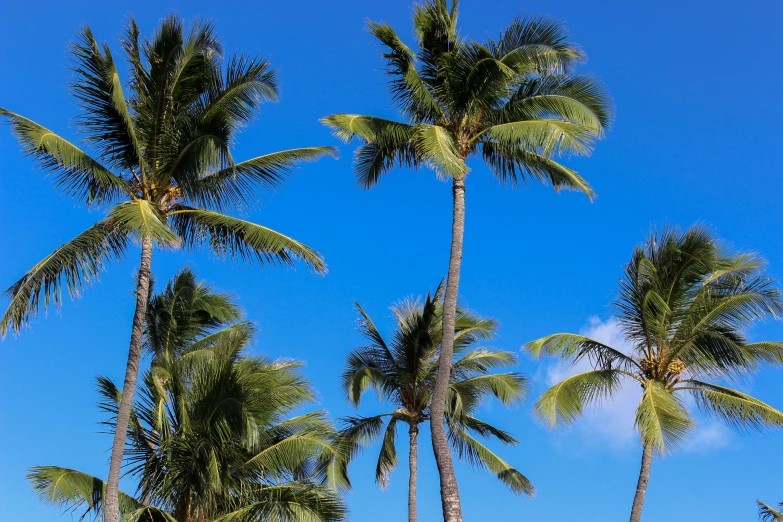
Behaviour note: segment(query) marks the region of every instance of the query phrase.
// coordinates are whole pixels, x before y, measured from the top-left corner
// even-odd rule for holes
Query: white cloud
[[[638,448],[639,440],[634,427],[635,412],[640,396],[641,391],[636,381],[626,381],[612,399],[589,408],[582,419],[577,422],[574,431],[587,445],[605,447],[620,451],[632,448]],[[596,316],[589,318],[586,324],[579,333],[628,354],[632,348],[625,339],[617,318],[611,317],[604,321]],[[688,452],[701,453],[725,447],[730,441],[730,431],[718,422],[707,422],[697,427],[683,449]],[[544,378],[546,385],[550,386],[573,374],[590,369],[589,362],[583,360],[574,366],[558,363],[544,369]],[[692,401],[686,400],[689,407],[693,406]]]

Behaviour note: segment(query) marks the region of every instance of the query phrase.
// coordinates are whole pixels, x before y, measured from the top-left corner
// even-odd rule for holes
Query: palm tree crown
[[[191,271],[186,270],[177,275],[162,293],[154,297],[148,313],[147,347],[167,347],[160,351],[153,349],[153,365],[143,378],[127,434],[126,469],[139,481],[138,496],[120,495],[121,512],[127,519],[190,522],[206,520],[300,520],[331,521],[344,520],[345,508],[334,490],[328,486],[327,463],[333,454],[331,442],[333,429],[324,411],[293,414],[312,402],[315,393],[302,376],[299,363],[251,356],[244,353],[253,333],[234,302],[197,281]],[[104,487],[102,480],[71,470],[49,466],[33,468],[29,477],[44,500],[101,515]],[[98,378],[102,409],[116,417],[121,391],[107,378]],[[183,327],[199,334],[178,336]],[[106,425],[115,426],[111,418]]]
[[[223,50],[211,23],[196,23],[187,31],[181,19],[169,15],[150,40],[142,41],[136,23],[131,19],[122,40],[131,75],[126,96],[109,46],[98,44],[89,28],[84,28],[71,49],[74,77],[70,88],[82,112],[76,123],[91,154],[32,120],[1,108],[0,115],[6,117],[26,153],[53,176],[55,186],[68,196],[91,207],[109,208],[105,218],[63,245],[31,269],[7,291],[11,302],[0,323],[2,335],[10,328],[17,331],[37,312],[42,295],[44,306],[61,303],[64,286],[72,297],[97,277],[106,264],[123,257],[131,241],[148,238],[160,247],[193,249],[206,246],[214,255],[264,263],[291,263],[298,258],[321,273],[326,266],[315,251],[290,238],[259,225],[220,213],[226,210],[246,210],[260,190],[270,189],[281,183],[297,162],[335,153],[332,147],[313,147],[274,152],[235,164],[230,149],[240,129],[251,121],[260,103],[277,98],[276,74],[267,60],[238,55],[222,60]]]
[[[632,346],[629,354],[579,334],[554,334],[529,343],[524,348],[536,357],[543,353],[574,362],[587,361],[593,369],[567,378],[544,393],[535,405],[535,412],[547,425],[572,424],[582,413],[587,405],[612,396],[624,381],[638,382],[642,392],[636,412],[635,427],[639,433],[644,450],[640,479],[631,520],[640,520],[653,452],[662,454],[673,449],[684,441],[695,425],[683,399],[689,393],[698,408],[738,429],[759,429],[767,427],[783,427],[783,413],[745,393],[725,386],[721,381],[741,380],[764,364],[783,364],[783,342],[747,342],[743,330],[754,322],[770,316],[777,318],[783,314],[780,291],[762,270],[763,262],[756,255],[732,253],[718,243],[703,227],[693,227],[684,232],[669,228],[651,235],[643,246],[638,246],[626,267],[615,305],[625,336]]]
[[[371,417],[352,417],[345,419],[346,427],[340,432],[340,441],[349,444],[352,454],[383,435],[383,441],[376,469],[376,481],[384,488],[388,483],[389,475],[397,463],[395,433],[400,422],[418,433],[418,426],[430,419],[430,408],[438,367],[438,353],[442,338],[443,295],[440,286],[433,295],[428,294],[425,300],[405,300],[392,308],[396,321],[396,329],[387,343],[367,313],[357,304],[360,317],[360,331],[370,343],[354,350],[348,355],[342,383],[347,399],[357,407],[365,390],[374,389],[380,398],[396,409],[392,412]],[[492,369],[513,365],[517,359],[509,352],[474,347],[478,342],[491,338],[497,326],[495,321],[479,317],[466,310],[458,310],[455,350],[460,357],[453,365],[445,418],[451,444],[457,454],[472,464],[493,472],[515,493],[533,494],[534,489],[529,480],[482,444],[475,436],[493,437],[506,444],[518,443],[511,435],[476,418],[476,411],[484,398],[492,395],[506,405],[522,400],[527,390],[528,381],[517,372],[490,373]]]
[[[352,114],[331,115],[322,120],[342,139],[360,138],[364,143],[356,150],[355,167],[358,180],[366,189],[374,186],[383,175],[396,165],[411,167],[430,166],[442,177],[463,177],[467,172],[466,158],[479,154],[499,180],[515,184],[529,176],[552,184],[557,188],[572,188],[593,195],[589,186],[577,173],[554,160],[553,156],[563,154],[589,154],[594,141],[603,135],[613,116],[608,95],[594,77],[573,74],[574,65],[585,60],[585,54],[569,41],[560,22],[541,17],[518,18],[497,38],[480,43],[460,38],[457,28],[458,1],[453,1],[449,10],[446,0],[435,0],[415,6],[414,23],[419,51],[414,53],[387,23],[368,22],[368,29],[383,46],[391,94],[406,121],[400,122],[375,117]]]

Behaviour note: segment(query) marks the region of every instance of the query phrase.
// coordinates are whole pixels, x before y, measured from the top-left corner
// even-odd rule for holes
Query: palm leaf
[[[220,258],[240,259],[245,262],[257,261],[262,264],[279,264],[293,266],[295,260],[302,261],[316,272],[322,274],[326,272],[326,266],[320,254],[314,250],[290,238],[265,227],[250,222],[211,211],[183,206],[169,214],[172,227],[182,239],[186,247],[193,249],[201,247],[206,243],[214,255]]]
[[[522,494],[532,497],[535,493],[535,489],[529,479],[512,467],[489,449],[454,423],[448,423],[448,429],[449,441],[460,459],[468,460],[471,465],[491,471],[515,494]]]
[[[141,151],[142,147],[137,139],[134,122],[123,93],[122,84],[118,74],[108,45],[104,44],[101,50],[90,29],[85,27],[70,50],[75,62],[72,68],[76,75],[72,83],[71,88],[83,111],[83,116],[77,121],[87,134],[87,140],[97,146],[103,156],[119,168],[127,170],[141,168],[143,173],[147,166]]]
[[[659,381],[648,381],[645,386],[643,394],[636,413],[635,428],[639,431],[643,444],[650,444],[657,453],[663,454],[682,444],[695,425],[687,411],[674,395],[664,388]]]
[[[764,503],[759,500],[757,500],[758,509],[759,513],[759,520],[763,522],[768,522],[783,521],[783,511],[779,511]],[[780,508],[783,509],[783,504],[782,502]]]
[[[217,518],[214,522],[241,522],[257,520],[283,522],[338,522],[346,519],[347,511],[343,503],[334,491],[324,487],[305,483],[290,482],[286,484],[262,487],[253,492],[248,496],[252,500],[236,510]]]
[[[584,372],[570,376],[559,383],[553,386],[542,395],[535,404],[534,409],[535,415],[550,427],[555,427],[558,421],[570,426],[583,414],[585,407],[592,403],[596,403],[611,396],[619,387],[621,374],[614,370],[605,369]]]
[[[451,134],[443,127],[436,125],[421,124],[416,126],[412,141],[415,148],[422,160],[437,172],[439,176],[448,177],[458,177],[464,175],[467,171],[467,166],[459,154],[458,148]]]
[[[744,393],[718,385],[697,381],[689,381],[687,385],[676,388],[691,391],[695,398],[698,406],[703,410],[719,418],[734,428],[742,430],[759,429],[771,427],[783,427],[783,413],[760,401]]]
[[[125,228],[113,220],[107,220],[96,224],[60,247],[33,267],[18,281],[5,292],[10,299],[10,303],[0,323],[0,332],[4,336],[10,328],[17,332],[35,316],[39,307],[41,294],[43,294],[43,303],[45,311],[52,301],[59,307],[62,302],[63,285],[71,298],[78,297],[82,289],[96,280],[107,263],[121,259],[128,245],[128,234]]]
[[[337,157],[336,147],[308,147],[275,152],[238,163],[231,168],[225,169],[203,177],[189,189],[187,197],[199,205],[220,208],[231,206],[235,208],[242,208],[249,205],[251,195],[259,190],[273,190],[282,184],[297,165],[303,161],[316,161],[325,156]]]
[[[139,242],[145,237],[150,237],[160,247],[173,247],[179,244],[179,238],[168,226],[163,215],[150,201],[137,199],[115,206],[109,213],[109,219],[117,223],[130,234],[134,235]]]
[[[48,129],[22,116],[0,108],[0,116],[8,118],[12,129],[27,154],[33,157],[42,169],[50,171],[54,177],[55,186],[67,195],[90,205],[99,205],[112,202],[124,196],[133,196],[132,192],[121,178],[115,175],[79,148]]]
[[[633,371],[639,369],[638,363],[625,354],[604,344],[581,335],[562,333],[558,333],[541,338],[526,344],[522,349],[530,353],[532,357],[539,358],[542,353],[557,356],[566,360],[570,360],[575,364],[583,358],[587,358],[593,367],[606,370],[619,369],[626,371]]]
[[[556,191],[567,189],[582,192],[592,201],[596,196],[589,184],[575,171],[546,156],[539,153],[501,144],[484,142],[482,146],[482,156],[490,169],[500,182],[516,185],[521,181],[525,181],[528,177],[532,177],[544,184],[553,186]]]
[[[66,510],[84,509],[83,518],[88,515],[101,516],[106,488],[105,482],[93,476],[75,470],[53,466],[38,466],[30,468],[27,478],[42,501],[56,505]],[[142,506],[140,502],[120,491],[119,498],[120,514],[125,515]]]

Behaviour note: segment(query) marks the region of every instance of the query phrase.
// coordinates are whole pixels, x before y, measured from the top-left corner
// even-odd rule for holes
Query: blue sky
[[[783,70],[778,62],[783,4],[776,2],[625,2],[465,0],[461,9],[462,33],[478,40],[497,32],[519,13],[544,13],[562,19],[590,57],[584,69],[600,76],[615,98],[617,121],[592,158],[568,160],[592,183],[599,196],[594,203],[575,193],[559,193],[534,185],[516,190],[501,188],[478,162],[468,178],[466,235],[461,294],[464,304],[502,323],[494,347],[516,351],[527,341],[557,331],[585,331],[610,340],[618,335],[607,308],[625,260],[654,223],[688,225],[701,220],[737,247],[762,252],[773,275],[783,277],[780,150]],[[254,352],[305,360],[307,373],[319,391],[319,405],[338,417],[352,411],[340,394],[338,378],[345,353],[359,343],[352,301],[359,301],[383,328],[391,327],[390,303],[435,286],[447,268],[451,191],[430,172],[395,172],[369,193],[356,187],[351,170],[351,146],[341,146],[341,158],[307,165],[250,217],[319,249],[331,269],[324,278],[299,270],[245,268],[196,255],[155,252],[152,271],[161,283],[187,262],[212,284],[235,294],[261,331]],[[267,55],[280,70],[282,101],[264,106],[258,120],[240,138],[234,156],[241,159],[285,148],[336,143],[317,119],[335,111],[393,116],[377,48],[363,28],[365,18],[388,21],[410,41],[410,2],[178,2],[134,2],[14,2],[4,5],[0,19],[0,104],[75,140],[72,122],[77,112],[67,93],[66,45],[83,23],[118,50],[117,39],[130,12],[147,35],[161,17],[174,9],[188,19],[198,16],[214,20],[227,49]],[[61,465],[104,476],[111,439],[100,432],[94,378],[103,373],[120,382],[127,353],[136,252],[77,300],[41,316],[18,337],[0,342],[0,519],[50,521],[72,518],[38,502],[24,478],[31,465]],[[457,469],[467,520],[611,521],[626,518],[636,483],[640,453],[627,412],[634,390],[628,390],[617,404],[594,413],[573,429],[552,433],[532,421],[528,405],[509,410],[488,404],[482,415],[518,436],[519,446],[501,449],[504,457],[534,481],[538,491],[536,499],[516,498],[492,477],[461,465]],[[683,450],[654,463],[645,512],[645,521],[755,520],[754,499],[783,500],[783,433],[737,435],[706,419],[701,430]],[[62,198],[22,154],[7,128],[0,128],[0,282],[6,288],[38,260],[101,217]],[[407,471],[399,467],[385,492],[373,484],[374,452],[369,452],[351,468],[355,489],[348,497],[354,520],[398,521],[405,516]],[[439,511],[437,478],[426,435],[421,443],[420,520],[437,520]],[[746,389],[783,409],[782,371],[765,370]],[[537,395],[563,370],[522,357],[520,369],[534,380]],[[750,333],[754,339],[783,339],[783,324],[763,324]]]

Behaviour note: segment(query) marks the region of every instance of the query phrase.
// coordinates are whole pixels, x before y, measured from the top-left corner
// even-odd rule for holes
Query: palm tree
[[[768,522],[783,521],[783,502],[780,503],[777,510],[766,504],[758,500],[757,499],[757,503],[759,512],[759,519],[763,522]]]
[[[163,20],[152,38],[141,42],[135,21],[129,21],[122,43],[131,69],[128,97],[124,92],[109,46],[97,43],[88,27],[82,30],[72,48],[74,79],[70,89],[82,109],[77,125],[92,155],[30,119],[0,108],[27,154],[54,176],[55,187],[89,207],[107,209],[106,217],[40,261],[7,291],[11,303],[0,321],[0,334],[5,335],[9,328],[17,332],[36,314],[40,305],[61,304],[64,287],[72,298],[96,278],[106,265],[123,257],[132,242],[141,244],[141,255],[127,367],[108,480],[107,522],[117,522],[120,463],[141,354],[142,330],[149,289],[152,247],[167,249],[181,247],[190,250],[206,246],[215,256],[265,264],[291,265],[298,259],[320,274],[326,269],[318,252],[276,231],[221,212],[245,209],[255,201],[254,193],[277,186],[298,162],[335,154],[331,147],[302,148],[271,153],[235,164],[230,148],[239,130],[250,121],[261,102],[277,98],[276,75],[266,60],[236,54],[223,65],[221,45],[210,23],[196,23],[186,32],[182,21],[173,15]]]
[[[457,26],[458,0],[449,7],[447,0],[428,0],[413,9],[418,52],[405,45],[389,24],[369,22],[368,29],[384,47],[386,71],[391,76],[390,91],[405,120],[400,122],[371,116],[337,113],[322,120],[346,143],[356,137],[363,143],[356,151],[354,169],[359,182],[366,190],[376,185],[382,176],[396,166],[415,168],[426,166],[434,170],[439,178],[451,181],[453,197],[452,233],[443,319],[445,336],[433,399],[432,440],[441,482],[441,498],[446,522],[462,521],[459,495],[443,418],[453,355],[452,335],[454,331],[465,220],[465,187],[469,158],[479,155],[501,183],[514,185],[532,178],[558,189],[574,189],[593,197],[593,191],[583,178],[554,159],[559,155],[589,155],[595,140],[602,137],[611,119],[611,100],[598,82],[589,76],[573,74],[574,65],[585,60],[585,54],[567,39],[566,31],[559,22],[543,17],[516,18],[501,35],[482,44],[459,37]]]
[[[300,363],[253,357],[243,352],[252,338],[252,328],[231,299],[198,282],[188,269],[176,276],[166,289],[152,299],[146,319],[145,344],[153,354],[153,364],[143,377],[127,433],[127,471],[138,480],[137,496],[120,493],[120,513],[124,520],[164,520],[182,522],[253,520],[302,521],[344,521],[346,508],[328,482],[326,463],[334,453],[331,443],[334,431],[324,411],[292,414],[314,400],[314,392],[300,372]],[[95,477],[73,470],[52,466],[31,468],[29,478],[43,500],[71,509],[85,509],[84,515],[105,516],[106,483]],[[122,392],[107,378],[98,378],[102,410],[116,418]],[[106,425],[114,427],[114,417]]]
[[[369,343],[349,353],[342,379],[343,388],[351,404],[358,406],[363,393],[370,388],[374,389],[380,398],[393,406],[395,411],[370,417],[351,417],[345,420],[346,426],[338,436],[339,446],[352,457],[363,447],[382,437],[383,441],[376,469],[376,481],[383,487],[387,486],[390,473],[397,464],[396,435],[398,423],[407,425],[410,444],[409,459],[408,517],[410,522],[416,522],[417,455],[419,426],[431,419],[431,404],[438,370],[438,353],[443,337],[442,333],[443,295],[441,286],[433,295],[428,294],[423,303],[419,300],[406,300],[392,308],[397,324],[389,343],[383,338],[366,312],[357,304],[360,317],[360,330]],[[473,436],[493,437],[505,444],[518,443],[511,435],[476,418],[475,411],[486,396],[493,396],[506,405],[521,399],[527,390],[527,379],[516,373],[490,373],[491,369],[512,365],[517,360],[512,353],[472,347],[481,340],[491,338],[497,325],[494,321],[481,318],[458,308],[455,323],[454,348],[460,357],[452,368],[444,418],[451,446],[458,456],[477,466],[490,470],[515,493],[533,496],[534,488],[528,479],[485,446]]]
[[[587,360],[593,368],[569,377],[547,390],[535,404],[536,415],[552,428],[559,423],[573,424],[589,404],[611,397],[624,381],[637,382],[642,391],[635,422],[643,449],[640,474],[630,517],[631,522],[640,522],[654,452],[661,455],[685,441],[695,424],[682,397],[689,393],[699,409],[739,429],[757,429],[783,426],[783,413],[747,394],[719,384],[721,380],[739,381],[764,364],[783,364],[783,342],[747,342],[743,330],[755,321],[783,314],[780,291],[763,271],[763,261],[754,254],[729,252],[703,228],[695,226],[684,232],[669,228],[650,235],[645,244],[636,248],[621,281],[615,305],[624,334],[632,346],[630,354],[576,334],[555,334],[529,343],[524,347],[534,356],[555,355],[574,363]]]

